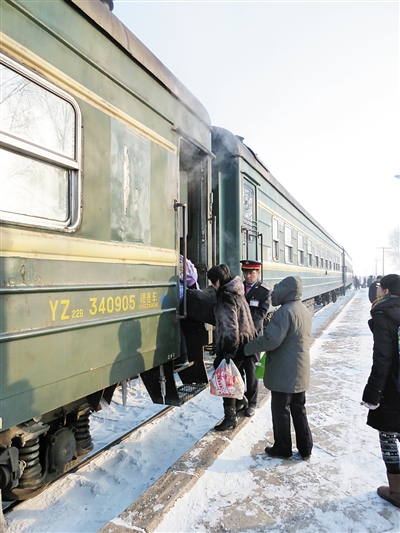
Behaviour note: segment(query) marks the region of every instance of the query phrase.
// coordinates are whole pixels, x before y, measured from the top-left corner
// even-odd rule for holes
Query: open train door
[[[211,161],[212,154],[192,141],[181,137],[179,149],[179,203],[180,207],[178,219],[179,248],[181,257],[189,259],[195,266],[198,276],[198,285],[202,290],[208,285],[207,272],[212,263],[212,248]],[[188,275],[184,260],[181,264],[182,271],[183,285],[179,316],[181,331],[181,357],[176,361],[176,365],[187,365],[179,373],[182,382],[186,383],[199,380],[207,384],[208,380],[204,364],[204,349],[210,342],[210,327],[194,318],[187,306],[186,289],[190,287],[191,280]]]
[[[177,266],[177,289],[181,296],[177,316],[180,326],[180,352],[174,360],[145,372],[141,376],[154,403],[164,403],[170,405],[181,405],[208,386],[208,377],[204,361],[205,347],[210,344],[211,327],[200,321],[188,317],[186,288],[188,287],[188,279],[185,258],[189,259],[197,269],[199,287],[203,289],[207,286],[207,270],[211,264],[211,240],[212,230],[211,207],[211,184],[210,161],[212,154],[191,140],[181,137],[179,143],[179,198],[175,200],[177,248],[182,259]]]

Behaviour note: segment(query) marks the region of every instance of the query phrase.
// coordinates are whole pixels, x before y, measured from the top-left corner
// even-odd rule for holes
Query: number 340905
[[[113,297],[113,296],[98,298],[90,298],[91,306],[89,313],[93,316],[99,313],[105,314],[106,313],[110,314],[114,312],[126,311],[130,310],[133,311],[136,306],[135,295],[125,295],[123,296],[119,296]]]

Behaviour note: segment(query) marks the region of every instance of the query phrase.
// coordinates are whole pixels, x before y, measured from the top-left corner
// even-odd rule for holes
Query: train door
[[[210,265],[211,206],[210,189],[211,191],[210,158],[211,154],[194,144],[181,138],[179,144],[179,196],[175,201],[177,228],[177,249],[182,257],[190,260],[197,269],[199,288],[207,287],[207,270]],[[180,302],[177,317],[180,327],[180,353],[176,354],[177,357],[165,364],[140,374],[154,402],[172,405],[180,405],[189,400],[208,385],[208,377],[204,362],[204,347],[209,344],[209,332],[204,323],[188,318],[187,310],[186,291],[181,289],[181,274],[177,267],[177,293],[179,290]],[[182,268],[183,280],[183,289],[190,285],[190,278],[186,269]]]
[[[180,253],[188,258],[197,267],[200,287],[204,288],[207,284],[206,272],[210,264],[210,216],[211,212],[210,197],[211,186],[210,181],[210,163],[209,154],[181,137],[179,156],[179,202],[183,206],[179,214],[179,243]]]
[[[211,264],[211,192],[210,154],[193,143],[181,138],[179,153],[179,201],[178,230],[180,255],[191,261],[196,268],[198,279],[198,288],[204,289],[208,285],[207,278],[207,271]],[[186,291],[182,294],[178,318],[180,322],[181,336],[181,349],[180,356],[175,362],[175,368],[183,383],[208,383],[208,379],[204,364],[204,347],[210,343],[210,329],[202,322],[194,319],[187,307]],[[182,267],[183,289],[191,288],[192,280],[182,261]]]
[[[242,186],[242,223],[241,227],[242,239],[242,259],[258,260],[262,262],[262,235],[258,231],[257,208],[257,194],[256,185],[247,179],[243,177]]]

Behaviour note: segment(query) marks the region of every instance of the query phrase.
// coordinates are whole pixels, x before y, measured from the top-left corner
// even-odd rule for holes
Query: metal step
[[[181,386],[177,388],[179,399],[181,404],[185,403],[194,397],[208,387],[208,384],[199,383],[201,384],[186,384]]]

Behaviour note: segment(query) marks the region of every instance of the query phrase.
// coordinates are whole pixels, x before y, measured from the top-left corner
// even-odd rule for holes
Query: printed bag
[[[213,374],[210,380],[210,393],[217,396],[240,399],[242,399],[244,394],[244,382],[236,366],[231,359],[228,364],[224,358]]]

